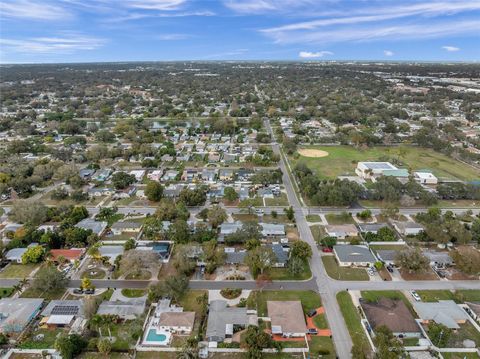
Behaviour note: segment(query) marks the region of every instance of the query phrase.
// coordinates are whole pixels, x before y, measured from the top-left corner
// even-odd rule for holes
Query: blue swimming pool
[[[153,342],[158,342],[163,343],[167,341],[167,336],[164,334],[157,334],[156,330],[154,329],[150,329],[148,332],[146,339],[146,341]]]

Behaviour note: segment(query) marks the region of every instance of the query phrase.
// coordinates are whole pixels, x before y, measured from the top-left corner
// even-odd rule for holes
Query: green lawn
[[[373,250],[375,251],[382,250],[392,250],[399,251],[403,250],[407,248],[407,246],[403,245],[391,245],[385,244],[383,245],[372,245],[368,246]]]
[[[62,297],[66,290],[64,289],[59,289],[54,291],[48,292],[46,292],[42,290],[37,290],[32,288],[28,288],[19,296],[22,298],[42,298],[46,300],[50,300],[59,299]]]
[[[296,275],[292,275],[288,268],[271,268],[264,272],[268,275],[271,280],[303,280],[308,279],[312,276],[308,261],[304,261],[303,265],[303,269],[300,273]]]
[[[310,348],[310,353],[314,356],[311,358],[316,358],[316,355],[319,355],[320,358],[336,358],[335,351],[332,338],[327,337],[313,336],[309,342]]]
[[[344,291],[337,293],[337,300],[345,322],[348,329],[354,345],[358,345],[365,348],[370,348],[365,332],[361,324],[361,318],[357,308],[354,305],[350,296],[348,292]]]
[[[0,278],[6,279],[9,278],[22,279],[29,276],[32,271],[36,269],[39,265],[40,264],[12,264],[14,263],[7,265],[0,273]]]
[[[34,330],[28,334],[27,338],[18,345],[19,348],[24,349],[45,349],[52,348],[57,336],[61,333],[68,333],[68,330],[58,329],[53,330],[47,329],[43,329],[36,327],[38,328]],[[43,340],[35,340],[36,335],[43,335]]]
[[[340,214],[332,214],[334,213],[326,214],[325,216],[329,225],[353,224],[355,224],[355,222],[353,218],[349,213],[345,212],[344,212]]]
[[[418,290],[417,292],[424,302],[435,302],[439,300],[453,300],[459,303],[467,301],[475,302],[480,301],[480,290],[459,290],[453,293],[453,292],[446,290]]]
[[[321,222],[321,217],[318,215],[312,214],[310,214],[306,216],[307,221],[312,222]]]
[[[480,357],[477,353],[450,353],[444,352],[446,353],[442,353],[443,358],[446,359],[479,359]]]
[[[453,293],[447,290],[420,290],[416,291],[424,302],[436,302],[440,300],[451,300],[455,299]]]
[[[250,295],[247,302],[249,308],[253,309],[256,308],[259,316],[267,316],[267,301],[283,301],[300,300],[305,313],[310,310],[321,307],[321,300],[319,295],[312,291],[273,291],[265,290],[263,291],[253,291]]]
[[[317,243],[324,237],[326,236],[325,230],[323,226],[321,225],[314,225],[310,226],[310,229],[314,238]]]
[[[404,164],[404,167],[414,170],[425,169],[430,169],[437,177],[444,178],[456,178],[462,180],[472,180],[480,178],[480,171],[435,151],[431,149],[405,146],[399,147],[375,147],[362,150],[349,146],[305,146],[308,148],[313,148],[329,152],[329,156],[321,158],[310,158],[301,156],[297,159],[290,158],[293,168],[296,163],[303,162],[322,178],[335,178],[340,175],[353,175],[357,162],[364,161],[373,161],[397,159]]]
[[[266,198],[265,201],[266,206],[288,206],[289,204],[287,196],[285,193],[281,193],[281,195],[272,199],[270,198]]]
[[[126,289],[122,289],[121,293],[126,297],[131,298],[136,298],[144,296],[146,294],[146,290],[142,289],[132,289],[124,288]]]
[[[11,296],[13,292],[13,288],[0,288],[0,299],[2,298],[6,298]]]
[[[328,324],[326,319],[325,314],[318,314],[314,317],[313,318],[313,322],[316,327],[320,329],[326,329],[328,328]]]
[[[328,275],[332,278],[338,280],[346,280],[369,281],[369,276],[365,269],[359,268],[342,267],[338,266],[334,257],[332,256],[322,256],[322,261],[324,265]]]
[[[106,274],[106,273],[104,270],[96,268],[92,268],[94,269],[88,269],[83,272],[81,276],[82,278],[97,279],[101,279],[105,278]]]

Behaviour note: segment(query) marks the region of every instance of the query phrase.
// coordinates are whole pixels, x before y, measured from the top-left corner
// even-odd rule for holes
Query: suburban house
[[[392,224],[396,231],[400,234],[405,236],[412,235],[416,235],[420,233],[424,230],[423,226],[415,222],[410,221],[406,222],[396,221],[392,221]]]
[[[440,268],[444,268],[453,265],[453,261],[449,254],[449,252],[444,252],[432,250],[424,250],[423,249],[422,254],[429,259],[430,263],[431,266],[435,266]]]
[[[24,253],[29,249],[27,248],[35,247],[39,245],[38,243],[31,243],[26,247],[18,248],[14,248],[8,251],[5,255],[5,259],[8,261],[20,264],[22,264],[22,257]]]
[[[177,177],[179,173],[178,171],[174,170],[167,170],[162,177],[162,181],[174,181]]]
[[[136,181],[140,183],[145,175],[145,170],[133,170],[129,172],[129,174],[134,176]]]
[[[477,323],[480,323],[480,302],[465,302],[463,307],[470,315],[473,319],[477,321]]]
[[[281,335],[285,337],[305,337],[307,329],[304,315],[301,303],[300,301],[267,301],[267,305],[268,315],[271,320],[272,335]]]
[[[153,170],[153,171],[147,174],[147,178],[153,181],[155,181],[159,182],[163,173],[163,170]]]
[[[234,170],[232,169],[220,169],[219,172],[219,179],[222,181],[232,181],[234,177]],[[223,155],[226,156],[227,154]]]
[[[223,242],[226,236],[233,234],[239,230],[241,229],[243,224],[238,221],[233,223],[227,223],[225,222],[220,225],[219,239],[218,237],[219,242]]]
[[[244,263],[244,260],[247,254],[247,250],[236,251],[235,248],[227,247],[226,246],[224,250],[226,255],[225,260],[225,264],[233,264],[235,265]]]
[[[14,249],[10,249],[5,255],[5,259],[8,261],[15,263],[22,264],[22,258],[23,254],[27,251],[27,248],[12,248]]]
[[[452,300],[441,300],[437,302],[417,302],[413,303],[414,308],[420,318],[424,324],[428,324],[431,320],[438,324],[442,324],[449,328],[454,329],[460,328],[459,324],[464,324],[468,319],[468,314]]]
[[[126,232],[133,233],[138,233],[140,232],[142,227],[142,223],[135,222],[129,221],[124,221],[122,222],[118,222],[114,223],[111,227],[111,230],[114,235],[120,235]]]
[[[358,235],[358,231],[355,225],[353,224],[344,224],[340,225],[326,225],[325,228],[326,234],[329,236],[334,237],[338,239],[344,239],[347,237],[357,237]]]
[[[118,256],[123,255],[124,251],[124,247],[120,245],[103,245],[99,247],[99,252],[101,257],[106,257],[108,258],[110,263],[113,264]]]
[[[379,260],[383,262],[387,265],[391,265],[395,264],[396,257],[398,253],[398,251],[394,250],[376,250],[376,255]]]
[[[122,301],[118,300],[112,301],[105,301],[101,303],[97,311],[97,314],[102,315],[116,315],[120,318],[124,320],[133,320],[142,315],[145,310],[146,304],[146,297],[142,297],[138,298],[126,298]]]
[[[272,263],[272,266],[281,268],[286,267],[289,257],[289,250],[288,248],[284,248],[281,244],[277,243],[270,244],[268,244],[265,246],[271,248],[276,257],[275,263]]]
[[[377,260],[368,247],[361,245],[334,245],[333,250],[334,254],[338,262],[339,266],[372,266]]]
[[[71,327],[75,321],[79,320],[80,322],[84,319],[83,304],[82,300],[52,300],[45,308],[41,313],[42,319],[39,325],[45,325],[49,328],[66,327]]]
[[[0,333],[17,333],[23,331],[30,321],[34,319],[40,311],[43,301],[41,298],[4,298],[0,300]]]
[[[417,171],[413,173],[414,177],[415,180],[421,184],[430,185],[434,185],[438,184],[438,178],[430,172],[426,171]]]
[[[227,339],[231,339],[234,333],[234,328],[237,329],[245,328],[249,325],[257,325],[258,321],[256,314],[251,314],[247,313],[247,308],[243,307],[228,307],[226,301],[222,300],[213,300],[209,305],[209,310],[206,334],[206,337],[209,342],[222,342]]]
[[[107,227],[107,222],[100,221],[96,221],[93,219],[89,218],[85,218],[76,224],[75,227],[80,228],[87,230],[91,230],[94,234],[96,234],[100,237],[104,232]]]
[[[162,312],[159,317],[158,324],[158,329],[169,332],[183,334],[190,334],[193,328],[195,319],[195,312],[175,312]]]
[[[395,336],[400,337],[421,337],[421,330],[415,319],[405,304],[402,300],[395,300],[382,297],[376,302],[369,302],[361,300],[360,303],[371,330],[375,331],[379,326],[385,326],[390,329]]]
[[[85,249],[81,248],[82,249],[75,249],[71,248],[73,249],[54,249],[50,250],[49,255],[49,259],[55,262],[58,262],[60,258],[62,258],[73,263],[77,260],[80,260],[84,253],[85,253]]]
[[[265,223],[261,223],[260,226],[262,227],[262,231],[261,232],[264,237],[278,237],[285,236],[286,234],[285,230],[285,226],[282,224]]]

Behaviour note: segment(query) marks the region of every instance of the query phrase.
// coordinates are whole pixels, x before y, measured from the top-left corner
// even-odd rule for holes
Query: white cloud
[[[192,37],[192,35],[188,34],[177,33],[173,33],[171,34],[165,34],[157,35],[155,38],[159,40],[166,41],[184,40]]]
[[[322,44],[338,42],[346,42],[350,41],[359,42],[373,41],[383,39],[394,40],[435,38],[464,33],[475,33],[480,31],[480,22],[476,21],[454,21],[450,22],[444,22],[430,23],[428,27],[422,24],[404,25],[390,25],[386,24],[382,26],[351,27],[343,29],[320,29],[313,31],[294,31],[296,32],[283,31],[267,33],[276,43],[281,43],[285,44],[292,43],[309,43]]]
[[[224,0],[223,2],[226,7],[238,13],[245,14],[259,14],[275,12],[290,12],[294,9],[303,7],[306,5],[312,6],[311,5],[315,4],[315,0]]]
[[[14,39],[0,38],[0,45],[4,48],[5,52],[28,53],[71,53],[80,50],[93,50],[101,46],[105,43],[104,39],[97,38],[75,33],[67,33],[62,36],[50,37],[40,37],[24,39]]]
[[[70,17],[70,13],[62,7],[43,2],[27,0],[12,0],[8,1],[0,1],[0,11],[1,17],[5,17],[40,20],[56,20],[65,19]]]
[[[390,50],[384,50],[383,52],[385,56],[390,57],[394,55],[394,52]]]
[[[306,51],[302,51],[299,53],[299,57],[302,58],[319,58],[323,57],[327,55],[333,55],[333,53],[329,51],[310,52]]]
[[[151,10],[170,11],[174,10],[178,10],[187,0],[123,0],[119,3],[123,3],[123,5],[132,8]]]
[[[442,50],[443,49],[449,52],[455,52],[460,50],[460,48],[452,46],[442,46]]]

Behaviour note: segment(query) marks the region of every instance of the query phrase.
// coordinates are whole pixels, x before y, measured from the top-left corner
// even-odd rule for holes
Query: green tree
[[[431,342],[436,346],[442,348],[442,347],[446,347],[450,337],[452,333],[452,330],[442,324],[438,324],[432,321],[428,324],[428,332]]]
[[[65,288],[68,282],[68,280],[63,272],[58,271],[56,267],[52,265],[47,265],[39,270],[36,274],[32,283],[33,288],[40,291],[51,292]]]
[[[239,197],[239,196],[233,187],[226,187],[224,190],[224,198],[229,201],[231,202],[236,201]]]
[[[455,263],[457,268],[464,272],[468,274],[475,275],[480,275],[480,252],[473,247],[462,246],[457,248],[449,253],[451,257]]]
[[[332,248],[336,245],[337,241],[336,237],[328,236],[324,237],[320,240],[321,245],[325,247]]]
[[[262,350],[271,346],[272,344],[272,340],[268,334],[260,329],[259,327],[255,326],[248,326],[245,336],[245,342],[248,349],[247,354],[247,358],[252,359],[258,359],[262,358]]]
[[[426,271],[429,267],[429,260],[424,256],[419,248],[411,248],[409,249],[403,250],[398,253],[395,259],[396,265],[406,270],[411,273],[418,273]]]
[[[270,247],[260,246],[248,251],[248,252],[245,258],[245,263],[249,266],[251,270],[254,275],[259,274],[257,273],[263,274],[266,269],[270,268],[275,261],[276,257],[273,251]]]
[[[292,206],[289,207],[284,209],[285,214],[288,220],[293,221],[294,221],[295,217],[295,212]]]
[[[18,200],[14,202],[12,210],[9,214],[12,218],[16,222],[28,224],[33,226],[37,226],[41,224],[47,220],[47,215],[48,209],[42,202],[36,201]]]
[[[393,334],[390,329],[385,326],[381,326],[376,328],[374,341],[376,348],[375,359],[399,359],[404,357],[404,349],[402,344]]]
[[[112,345],[109,339],[107,338],[102,338],[98,340],[97,344],[97,348],[99,352],[100,353],[106,357],[109,355],[112,349]]]
[[[170,225],[168,232],[170,237],[174,242],[181,243],[187,243],[191,234],[189,225],[186,221],[181,219],[178,219]]]
[[[208,211],[208,220],[212,227],[216,228],[224,222],[227,218],[227,214],[225,210],[221,207],[217,205],[211,207]]]
[[[163,186],[159,183],[155,181],[149,181],[146,186],[145,190],[145,194],[148,200],[150,201],[157,202],[161,200],[163,195]]]
[[[127,251],[135,248],[136,247],[136,243],[134,239],[132,238],[130,238],[126,240],[123,247],[124,247],[125,251]]]
[[[300,257],[293,257],[289,260],[288,265],[288,271],[294,276],[296,276],[302,273],[303,272],[304,262]]]
[[[293,242],[290,249],[290,256],[296,258],[300,258],[304,260],[309,259],[312,255],[312,250],[309,244],[303,241],[299,240],[294,242]]]
[[[37,245],[38,246],[34,246],[27,248],[27,250],[23,253],[22,258],[22,263],[24,264],[33,263],[37,263],[41,261],[42,260],[45,253],[45,249],[41,246]]]
[[[135,182],[135,180],[136,180],[134,175],[131,175],[125,172],[117,172],[112,175],[111,179],[112,183],[116,189],[124,189]]]
[[[54,344],[55,349],[59,351],[63,359],[72,359],[81,353],[83,349],[85,349],[87,345],[87,341],[81,336],[77,334],[73,334],[67,335],[63,334],[58,336]]]

